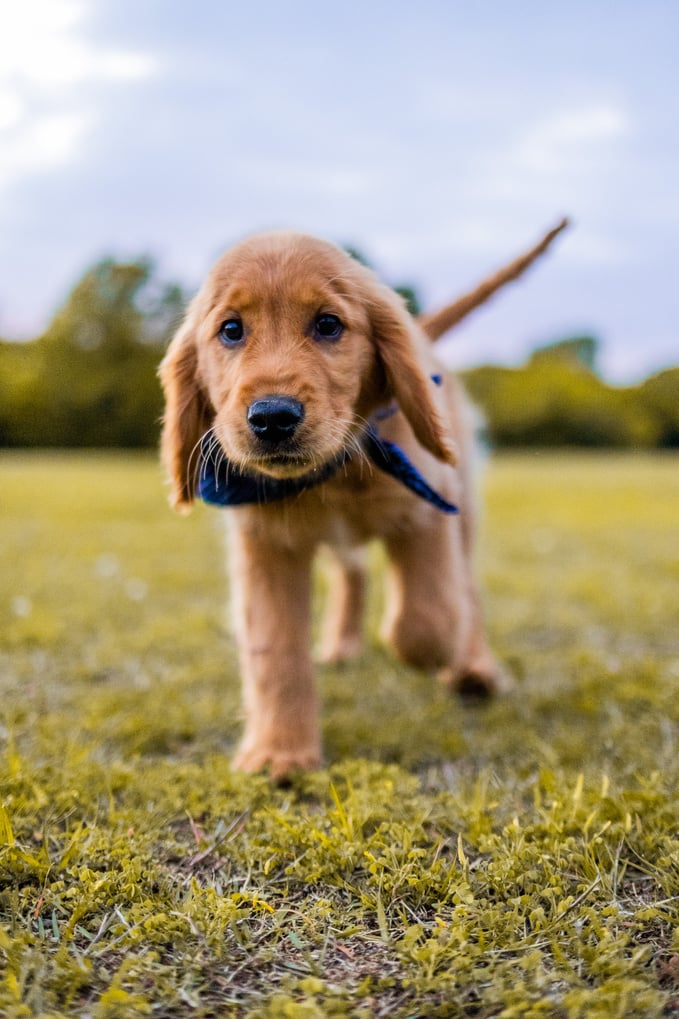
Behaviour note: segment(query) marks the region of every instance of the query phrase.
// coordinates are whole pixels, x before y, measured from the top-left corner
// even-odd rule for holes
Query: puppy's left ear
[[[454,466],[458,459],[455,444],[435,403],[433,382],[423,370],[418,355],[417,326],[401,298],[386,286],[380,285],[373,293],[369,302],[369,309],[375,345],[386,376],[389,395],[394,397],[412,428],[417,440],[438,459]]]

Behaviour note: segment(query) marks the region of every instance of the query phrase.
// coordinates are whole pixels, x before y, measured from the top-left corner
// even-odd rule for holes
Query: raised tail
[[[536,246],[484,280],[474,289],[438,311],[433,313],[418,315],[417,322],[433,342],[456,325],[472,311],[485,302],[497,291],[506,284],[520,277],[531,264],[549,247],[556,236],[569,225],[569,220],[565,217],[558,225],[548,232]]]

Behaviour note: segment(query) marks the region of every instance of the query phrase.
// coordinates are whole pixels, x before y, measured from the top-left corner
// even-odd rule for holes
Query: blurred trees
[[[163,401],[156,373],[163,352],[180,319],[187,298],[180,287],[160,281],[150,260],[122,263],[106,258],[90,268],[76,285],[42,337],[27,343],[0,342],[0,447],[143,447],[157,444]],[[463,373],[471,397],[485,412],[490,439],[497,446],[579,446],[629,448],[679,448],[679,368],[669,369],[632,388],[610,387],[596,374],[597,340],[583,335],[541,347],[522,368],[482,367]],[[415,312],[418,308],[417,293],[411,288],[399,287]],[[351,255],[365,261],[359,253],[351,249]]]
[[[488,366],[465,372],[464,378],[468,391],[485,413],[490,441],[496,446],[568,446],[634,448],[679,447],[679,369],[668,370],[635,387],[610,387],[595,372],[597,345],[593,337],[576,337],[537,349],[525,365],[517,369]]]
[[[105,446],[139,447],[154,444],[163,404],[156,376],[157,365],[182,312],[185,297],[177,286],[159,284],[151,262],[119,263],[107,258],[93,266],[74,288],[42,337],[30,343],[0,343],[0,446]]]
[[[639,388],[638,392],[640,401],[656,421],[658,431],[656,444],[665,448],[679,448],[679,367],[666,370],[647,379]]]

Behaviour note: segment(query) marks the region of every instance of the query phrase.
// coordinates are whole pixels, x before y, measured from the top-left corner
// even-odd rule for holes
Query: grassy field
[[[265,778],[232,774],[228,761],[239,731],[239,693],[233,646],[226,627],[219,512],[199,508],[188,521],[167,510],[159,471],[151,457],[7,455],[0,458],[0,1015],[14,1017],[321,1019],[325,1017],[640,1017],[679,1016],[679,458],[526,454],[499,457],[488,470],[482,565],[493,644],[518,679],[514,694],[491,704],[461,704],[449,699],[430,678],[399,666],[374,644],[355,667],[320,670],[327,769],[274,789]],[[369,628],[375,632],[380,596],[376,583]]]

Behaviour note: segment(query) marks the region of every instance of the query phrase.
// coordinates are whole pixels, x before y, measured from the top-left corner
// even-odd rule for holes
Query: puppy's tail
[[[434,341],[456,325],[472,311],[488,300],[492,295],[506,284],[520,277],[533,262],[549,247],[556,236],[569,225],[569,220],[565,217],[559,224],[547,233],[537,245],[483,281],[474,289],[438,311],[433,313],[418,316],[417,321],[427,336]]]

